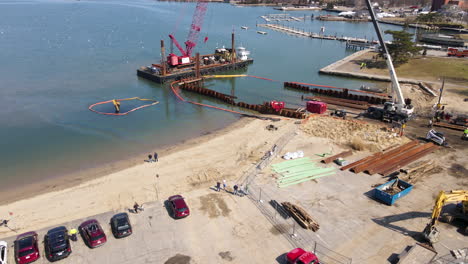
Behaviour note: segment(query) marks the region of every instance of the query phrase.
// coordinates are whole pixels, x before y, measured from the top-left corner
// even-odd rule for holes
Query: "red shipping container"
[[[306,103],[306,107],[307,111],[311,112],[312,113],[323,114],[327,109],[327,104],[323,102],[317,101],[309,101]]]

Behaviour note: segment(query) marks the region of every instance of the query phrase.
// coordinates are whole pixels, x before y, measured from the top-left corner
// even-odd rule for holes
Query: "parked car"
[[[117,238],[122,238],[128,236],[132,234],[132,229],[129,218],[127,213],[121,213],[114,215],[111,219],[110,223],[113,235]]]
[[[286,254],[286,260],[287,264],[320,264],[320,263],[317,257],[314,253],[306,251],[301,248],[297,248],[290,251],[290,252]]]
[[[36,232],[28,232],[18,236],[14,242],[15,253],[15,257],[18,264],[24,264],[33,262],[40,258],[40,255],[38,245],[38,236]]]
[[[67,257],[72,253],[70,242],[68,235],[68,231],[65,226],[61,226],[52,229],[48,231],[44,238],[44,242],[45,252],[46,256],[49,261],[56,261]]]
[[[79,230],[85,242],[90,248],[94,248],[102,245],[106,243],[107,239],[105,234],[102,228],[97,220],[93,219],[92,219],[82,223],[79,227]]]
[[[173,215],[173,217],[177,219],[186,217],[190,215],[190,211],[184,199],[181,195],[175,195],[168,198],[169,203],[171,207]]]
[[[0,241],[0,264],[7,264],[7,251],[8,247],[7,246],[7,242],[3,241]]]

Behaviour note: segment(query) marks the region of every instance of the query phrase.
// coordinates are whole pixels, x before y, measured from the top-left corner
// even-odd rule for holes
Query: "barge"
[[[159,83],[163,83],[191,78],[199,78],[203,75],[216,73],[246,68],[249,64],[253,63],[253,59],[249,57],[250,53],[243,47],[234,48],[234,34],[232,34],[232,48],[217,48],[213,54],[201,55],[197,53],[195,57],[185,56],[178,56],[172,53],[166,58],[165,53],[164,41],[161,39],[161,51],[162,59],[160,64],[153,64],[149,66],[143,66],[137,69],[137,76]]]

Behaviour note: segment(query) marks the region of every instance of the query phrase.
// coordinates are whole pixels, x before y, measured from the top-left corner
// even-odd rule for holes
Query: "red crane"
[[[182,54],[180,57],[172,53],[168,55],[168,59],[169,65],[174,66],[181,64],[185,64],[190,63],[190,59],[193,50],[197,43],[199,34],[200,33],[204,18],[207,8],[208,2],[198,0],[193,18],[192,22],[188,36],[185,42],[186,47],[185,51],[172,34],[169,35],[170,39],[176,46]]]

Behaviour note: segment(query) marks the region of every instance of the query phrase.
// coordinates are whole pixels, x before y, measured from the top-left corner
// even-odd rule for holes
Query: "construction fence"
[[[330,264],[334,263],[339,264],[352,264],[352,259],[338,253],[315,241],[312,231],[303,229],[275,199],[261,187],[255,183],[255,176],[271,163],[275,156],[282,152],[284,146],[296,135],[296,130],[294,129],[281,136],[270,150],[266,152],[259,162],[246,171],[243,177],[243,185],[247,196],[257,207],[272,224],[278,232],[284,236],[294,247],[300,247],[306,250],[311,251],[316,254],[322,263]]]
[[[350,264],[352,263],[352,259],[338,253],[315,241],[312,231],[310,230],[303,229],[275,199],[261,187],[252,182],[247,185],[247,195],[249,198],[272,224],[277,229],[278,233],[283,235],[295,248],[299,247],[312,252],[316,254],[322,263]]]

